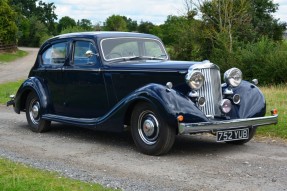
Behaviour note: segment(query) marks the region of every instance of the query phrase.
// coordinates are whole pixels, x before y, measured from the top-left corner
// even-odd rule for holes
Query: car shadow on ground
[[[59,123],[52,123],[50,131],[44,133],[44,135],[56,137],[64,137],[70,140],[74,140],[76,141],[90,143],[90,144],[97,143],[103,144],[111,148],[115,148],[115,150],[120,147],[123,149],[132,150],[138,153],[138,152],[134,143],[131,135],[129,131],[121,132],[117,133],[113,132],[107,132],[78,127]],[[211,155],[223,155],[227,153],[237,152],[243,150],[250,148],[248,143],[244,145],[236,145],[223,143],[219,143],[215,141],[215,136],[207,134],[197,134],[195,135],[183,135],[177,136],[174,144],[172,148],[166,156],[179,156],[198,155],[196,156],[204,155],[202,156]],[[20,126],[28,131],[30,130],[27,124],[24,124]]]

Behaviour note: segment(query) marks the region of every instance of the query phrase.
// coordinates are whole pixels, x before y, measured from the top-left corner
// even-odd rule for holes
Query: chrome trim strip
[[[273,115],[275,116],[259,117],[255,118],[237,119],[221,121],[202,122],[198,123],[179,123],[178,126],[179,134],[199,133],[204,132],[209,132],[221,130],[226,129],[232,129],[248,127],[255,127],[272,124],[277,124],[278,120],[278,115]]]

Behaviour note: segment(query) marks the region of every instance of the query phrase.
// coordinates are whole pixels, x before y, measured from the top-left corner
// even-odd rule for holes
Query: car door
[[[48,90],[49,94],[48,97],[49,95],[50,104],[52,111],[48,111],[51,113],[58,115],[64,115],[64,90],[63,92],[64,86],[62,72],[63,67],[67,62],[68,64],[68,57],[67,55],[69,44],[70,43],[66,40],[60,40],[62,41],[57,41],[53,42],[48,46],[45,49],[41,55],[41,68],[45,70],[41,73],[41,77],[43,78]]]
[[[92,40],[84,39],[78,39],[73,41],[72,46],[71,60],[69,64],[65,65],[63,71],[63,77],[65,85],[65,111],[66,115],[70,117],[85,118],[96,118],[102,116],[107,113],[108,107],[108,102],[103,74],[100,69],[101,68],[99,56],[98,52]]]

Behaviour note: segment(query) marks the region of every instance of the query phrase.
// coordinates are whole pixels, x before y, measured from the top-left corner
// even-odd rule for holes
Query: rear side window
[[[49,48],[42,54],[42,62],[44,65],[49,64],[59,65],[63,65],[65,62],[67,51],[67,42],[62,42],[64,43],[60,43],[54,44]]]

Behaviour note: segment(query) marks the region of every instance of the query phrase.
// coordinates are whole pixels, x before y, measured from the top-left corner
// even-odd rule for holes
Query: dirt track
[[[287,190],[287,147],[286,143],[267,141],[266,143],[253,141],[242,146],[238,146],[215,142],[214,137],[206,136],[185,136],[177,137],[174,147],[168,155],[157,157],[143,155],[136,150],[129,133],[113,134],[93,131],[56,123],[52,123],[52,131],[42,134],[32,133],[28,128],[24,113],[18,114],[14,113],[12,108],[0,106],[0,156],[32,165],[39,168],[58,171],[67,176],[87,181],[96,182],[109,186],[121,188],[125,190],[269,190]],[[8,74],[3,77],[0,70],[1,80],[13,80],[13,76],[19,78],[19,74]],[[28,64],[22,69],[29,72]],[[19,61],[19,64],[28,62]]]
[[[0,83],[4,83],[5,82],[18,80],[27,78],[29,72],[32,66],[34,65],[38,50],[40,49],[36,48],[28,48],[20,47],[19,49],[23,50],[29,53],[26,57],[24,57],[12,62],[1,64],[0,65]]]

